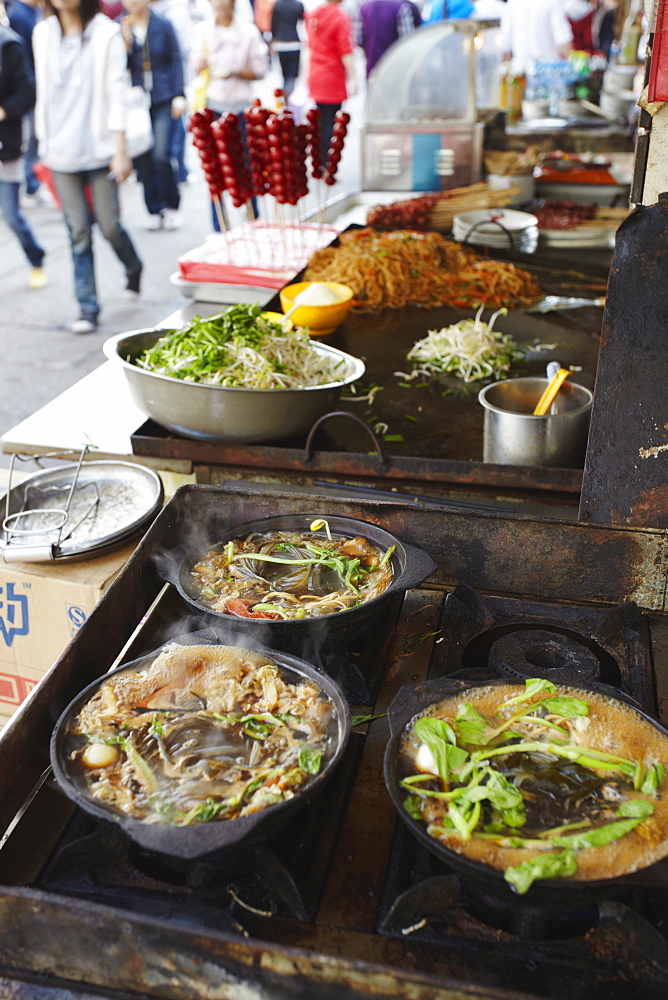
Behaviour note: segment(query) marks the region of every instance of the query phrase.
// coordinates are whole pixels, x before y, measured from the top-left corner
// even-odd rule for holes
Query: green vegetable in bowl
[[[472,687],[465,700],[448,698],[411,722],[401,744],[401,786],[408,794],[402,806],[412,819],[425,825],[428,833],[451,850],[503,870],[506,881],[519,893],[525,893],[536,879],[576,876],[583,881],[614,877],[645,866],[668,854],[668,790],[664,781],[668,742],[663,732],[630,707],[594,691],[585,699],[576,691],[533,677],[520,690],[515,684]]]
[[[330,384],[340,381],[345,377],[342,361],[331,359],[315,348],[305,328],[282,329],[282,325],[267,318],[259,305],[237,305],[206,319],[198,317],[182,329],[168,331],[133,361],[139,368],[185,381],[227,387],[240,387],[252,389],[286,389]]]

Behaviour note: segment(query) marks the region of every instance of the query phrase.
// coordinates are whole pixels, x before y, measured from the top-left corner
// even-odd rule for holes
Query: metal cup
[[[550,380],[539,377],[526,377],[497,382],[484,387],[477,397],[485,410],[483,461],[487,463],[568,468],[582,468],[584,464],[593,395],[589,389],[570,381],[563,382],[548,414],[534,417],[533,410]]]

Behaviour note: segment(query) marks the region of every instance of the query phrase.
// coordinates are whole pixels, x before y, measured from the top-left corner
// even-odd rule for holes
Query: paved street
[[[176,232],[149,232],[144,228],[146,216],[141,187],[134,178],[123,184],[121,195],[123,221],[133,239],[144,264],[141,299],[130,304],[121,297],[125,284],[123,270],[110,247],[99,233],[95,234],[96,273],[101,310],[97,332],[83,336],[70,333],[69,326],[79,313],[73,293],[72,268],[68,238],[60,210],[48,206],[24,209],[37,237],[47,251],[46,266],[50,283],[42,290],[30,290],[27,286],[29,267],[13,234],[0,218],[0,258],[3,280],[0,314],[0,347],[3,357],[0,400],[0,435],[104,362],[103,340],[118,332],[153,326],[185,301],[170,279],[177,269],[178,256],[201,244],[211,229],[208,193],[194,149],[189,150],[191,172],[189,182],[181,186],[183,226]],[[361,92],[345,105],[353,116],[336,187],[327,190],[328,196],[360,189],[359,131],[362,121],[363,96]],[[263,81],[261,96],[267,106],[279,80],[274,72]],[[0,455],[0,468],[9,466],[10,456]]]

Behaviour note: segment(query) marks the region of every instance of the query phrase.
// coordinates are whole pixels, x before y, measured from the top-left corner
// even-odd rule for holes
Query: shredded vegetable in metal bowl
[[[280,324],[265,318],[259,305],[237,305],[206,319],[198,317],[182,329],[169,331],[135,359],[137,367],[158,374],[196,383],[253,389],[290,389],[336,383],[345,377],[344,362],[324,356],[313,344],[305,327],[284,331]]]
[[[438,330],[431,330],[426,337],[416,342],[407,355],[407,359],[418,363],[409,374],[396,372],[397,377],[408,379],[445,373],[455,375],[467,383],[488,378],[502,379],[506,377],[513,361],[521,359],[525,356],[524,350],[519,347],[511,336],[492,329],[496,318],[507,313],[505,308],[497,310],[488,322],[481,320],[482,306],[473,319],[468,318]]]

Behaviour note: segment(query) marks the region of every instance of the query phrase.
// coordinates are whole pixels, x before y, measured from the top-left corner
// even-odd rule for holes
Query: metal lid
[[[0,546],[4,562],[37,562],[73,559],[97,555],[127,540],[153,519],[161,508],[163,497],[162,480],[153,470],[136,464],[110,460],[69,464],[37,473],[10,490],[0,536]]]

